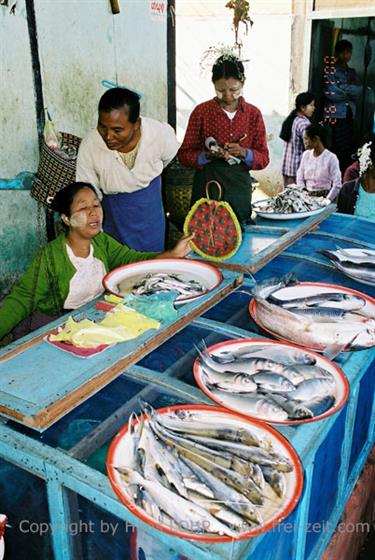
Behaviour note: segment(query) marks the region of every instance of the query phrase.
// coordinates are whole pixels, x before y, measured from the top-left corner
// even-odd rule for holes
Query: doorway
[[[309,82],[309,89],[316,93],[318,101],[317,119],[323,121],[323,94],[322,89],[324,68],[334,54],[334,46],[337,41],[343,39],[350,41],[353,46],[353,54],[349,65],[356,70],[358,80],[363,86],[363,91],[357,103],[357,112],[354,124],[354,145],[358,146],[364,136],[374,131],[375,89],[375,17],[362,17],[358,18],[343,18],[319,20],[315,20],[312,25],[311,58]]]

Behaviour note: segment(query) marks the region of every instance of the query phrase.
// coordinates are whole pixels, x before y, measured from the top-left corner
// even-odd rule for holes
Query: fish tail
[[[272,294],[280,289],[284,287],[290,286],[298,284],[298,280],[296,276],[292,271],[280,278],[274,277],[256,283],[253,289],[253,294],[255,298],[261,298],[266,299]]]

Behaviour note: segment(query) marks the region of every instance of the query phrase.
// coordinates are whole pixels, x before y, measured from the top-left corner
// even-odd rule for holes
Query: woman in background
[[[291,184],[295,184],[297,172],[302,156],[304,150],[303,133],[307,126],[311,124],[310,119],[315,110],[315,102],[313,93],[308,91],[298,94],[295,100],[295,108],[283,122],[280,134],[280,138],[286,142],[284,150],[282,165],[282,171],[284,183],[284,188]]]
[[[191,206],[199,199],[206,196],[205,187],[208,180],[217,180],[222,187],[223,194],[222,199],[231,205],[240,222],[245,223],[251,220],[251,206],[252,182],[249,171],[263,169],[268,165],[269,159],[264,122],[259,109],[245,101],[242,95],[245,78],[243,63],[233,54],[228,53],[217,58],[212,68],[212,79],[216,96],[212,99],[198,105],[191,114],[183,142],[178,152],[177,156],[182,165],[196,168],[193,184]]]
[[[304,187],[310,196],[318,196],[326,198],[325,203],[328,204],[335,201],[342,185],[340,168],[337,156],[325,148],[326,140],[326,133],[323,127],[319,125],[310,124],[304,131],[304,143],[306,150],[303,154],[300,165],[297,171],[297,185]]]

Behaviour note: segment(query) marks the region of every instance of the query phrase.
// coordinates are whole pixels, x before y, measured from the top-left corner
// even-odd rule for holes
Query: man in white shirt
[[[165,217],[162,200],[161,187],[161,173],[176,154],[179,146],[173,129],[170,125],[150,118],[140,117],[139,95],[127,89],[116,87],[105,92],[99,102],[98,111],[99,115],[97,129],[90,131],[82,141],[78,152],[76,180],[90,183],[103,192],[104,231],[129,247],[142,251],[163,251],[165,243]]]

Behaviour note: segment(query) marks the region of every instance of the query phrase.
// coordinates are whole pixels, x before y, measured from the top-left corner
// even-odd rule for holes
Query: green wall
[[[10,287],[15,281],[26,269],[39,245],[45,243],[45,214],[43,208],[40,213],[40,228],[38,228],[38,206],[37,202],[32,198],[29,191],[23,190],[0,190],[1,203],[0,206],[0,298],[9,291]],[[41,241],[39,237],[38,229],[41,229]]]

